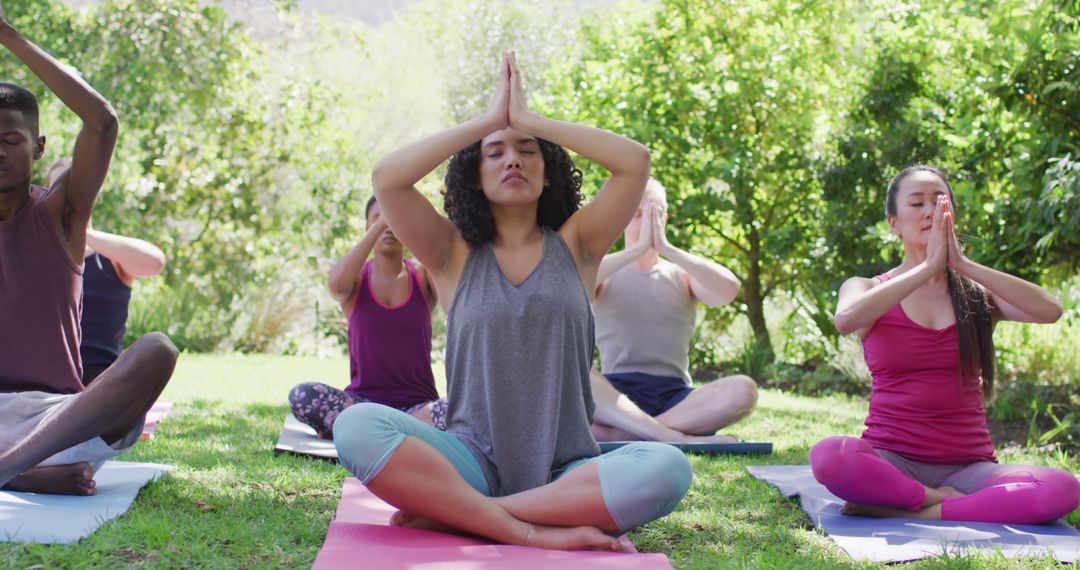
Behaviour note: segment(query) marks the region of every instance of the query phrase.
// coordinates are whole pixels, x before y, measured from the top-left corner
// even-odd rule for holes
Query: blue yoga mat
[[[785,497],[799,495],[801,506],[815,525],[822,530],[854,559],[881,562],[905,562],[932,556],[960,554],[981,549],[1011,558],[1052,556],[1061,562],[1072,563],[1080,558],[1080,532],[1061,520],[1045,525],[1010,525],[986,523],[947,521],[929,521],[907,518],[878,518],[843,515],[839,511],[844,502],[815,480],[808,465],[791,466],[748,466],[747,470],[753,477],[777,487]]]
[[[773,443],[749,442],[723,443],[691,443],[661,442],[677,447],[685,453],[714,454],[772,454]],[[610,441],[606,442],[598,442],[602,453],[606,453],[635,442],[631,441]]]

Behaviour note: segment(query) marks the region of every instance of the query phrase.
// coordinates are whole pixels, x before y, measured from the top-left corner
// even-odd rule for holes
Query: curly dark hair
[[[481,141],[478,141],[451,157],[445,180],[445,188],[442,192],[445,212],[467,242],[474,247],[490,243],[494,236],[494,222],[489,203],[481,188],[479,168],[481,157]],[[579,207],[583,197],[581,193],[582,171],[576,167],[565,149],[544,139],[537,139],[544,162],[545,176],[548,182],[540,196],[537,211],[537,223],[557,231]]]

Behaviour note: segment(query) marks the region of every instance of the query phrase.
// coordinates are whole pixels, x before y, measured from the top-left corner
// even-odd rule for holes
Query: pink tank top
[[[919,462],[938,464],[966,464],[981,461],[995,461],[993,445],[987,429],[986,415],[976,377],[960,381],[958,374],[959,353],[955,324],[939,330],[923,327],[910,319],[898,304],[877,320],[863,341],[864,357],[872,375],[872,391],[863,439],[876,448],[888,450]],[[888,279],[887,275],[877,277],[882,283]]]
[[[77,393],[83,389],[81,382],[82,368],[79,354],[82,283],[82,268],[70,259],[46,207],[47,189],[33,185],[30,200],[13,218],[0,222],[0,392],[39,391],[58,393]]]
[[[353,310],[348,320],[348,341],[352,382],[346,391],[371,401],[400,409],[438,399],[431,367],[432,332],[431,315],[415,266],[406,259],[410,292],[408,299],[398,307],[385,306],[375,298],[370,286],[370,277],[373,260],[368,260],[363,267],[363,275]]]

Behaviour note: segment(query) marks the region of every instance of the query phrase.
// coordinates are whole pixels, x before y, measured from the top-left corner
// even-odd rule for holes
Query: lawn
[[[280,427],[289,387],[301,381],[328,380],[341,384],[349,371],[347,360],[270,356],[218,356],[185,354],[164,397],[176,404],[171,416],[159,426],[155,439],[141,443],[123,459],[174,464],[178,470],[143,489],[131,511],[74,546],[0,545],[0,568],[67,568],[143,566],[169,568],[302,568],[309,567],[320,547],[337,502],[345,471],[336,465],[309,459],[274,455],[271,450]],[[827,435],[859,433],[866,402],[842,396],[809,399],[771,390],[762,393],[758,411],[732,432],[748,440],[775,442],[775,454],[769,457],[692,457],[696,478],[689,495],[673,515],[635,531],[631,536],[642,551],[664,551],[678,568],[884,568],[883,564],[855,564],[823,534],[814,530],[794,499],[783,499],[775,489],[748,477],[745,464],[805,464],[809,446]],[[1060,567],[1051,560],[1010,561],[992,555],[940,558],[910,564],[911,568],[963,568]],[[1019,449],[1002,453],[1001,461],[1046,464],[1080,472],[1080,459]],[[1072,513],[1068,522],[1080,526],[1080,514]]]

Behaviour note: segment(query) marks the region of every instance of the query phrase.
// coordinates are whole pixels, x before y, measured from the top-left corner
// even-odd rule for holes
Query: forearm
[[[87,245],[96,252],[120,265],[124,272],[134,277],[151,277],[160,274],[164,267],[165,257],[161,249],[145,241],[94,230],[87,230]]]
[[[376,195],[381,203],[388,192],[410,189],[425,176],[436,169],[439,165],[460,150],[478,141],[495,130],[495,123],[489,116],[480,116],[430,136],[396,151],[383,158],[372,170],[372,180]]]
[[[648,244],[641,242],[632,247],[613,253],[604,256],[599,265],[597,277],[597,283],[602,283],[617,271],[638,259],[648,251]]]
[[[740,285],[738,280],[732,272],[721,265],[704,258],[686,252],[669,244],[659,253],[686,271],[690,275],[692,292],[697,299],[706,305],[715,307],[729,303],[735,298],[739,291]]]
[[[1046,323],[1056,322],[1063,310],[1061,303],[1043,288],[1025,280],[985,266],[965,258],[956,268],[956,271],[986,288],[996,300],[1004,301],[1030,318],[1033,322]]]
[[[338,302],[342,302],[352,294],[356,286],[360,272],[376,241],[383,231],[379,226],[374,226],[367,231],[353,248],[331,269],[328,280],[328,288],[331,294]]]
[[[101,133],[115,133],[117,126],[117,116],[111,105],[72,70],[59,62],[43,50],[25,38],[16,30],[5,22],[0,24],[0,43],[19,59],[70,109],[89,127]]]
[[[640,177],[644,183],[649,174],[650,162],[648,149],[641,144],[629,138],[601,129],[552,119],[531,113],[527,113],[516,128],[564,147],[602,166],[614,177]]]
[[[883,315],[902,301],[932,276],[934,270],[924,262],[911,270],[865,291],[846,295],[842,287],[834,322],[839,332],[845,335],[871,325]]]

